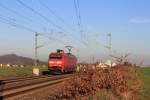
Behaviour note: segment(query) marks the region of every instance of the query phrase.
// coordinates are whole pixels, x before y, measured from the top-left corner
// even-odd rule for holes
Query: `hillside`
[[[0,64],[11,64],[24,65],[33,65],[34,63],[34,59],[26,57],[15,55],[17,54],[6,54],[8,55],[4,55],[0,56]],[[46,62],[39,61],[39,64],[46,64]]]

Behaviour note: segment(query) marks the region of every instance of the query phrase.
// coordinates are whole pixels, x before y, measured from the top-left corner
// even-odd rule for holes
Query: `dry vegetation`
[[[138,75],[136,67],[131,67],[123,65],[118,65],[118,66],[111,68],[104,68],[106,69],[100,68],[92,69],[92,67],[90,66],[88,66],[80,72],[75,75],[74,76],[72,79],[64,83],[62,87],[59,91],[57,91],[52,95],[48,98],[51,100],[93,100],[136,100],[138,99],[136,95],[141,86],[141,83],[139,79],[138,80]]]

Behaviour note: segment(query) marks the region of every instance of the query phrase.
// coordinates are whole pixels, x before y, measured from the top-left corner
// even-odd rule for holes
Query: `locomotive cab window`
[[[49,58],[52,59],[61,59],[63,57],[59,54],[51,54]]]

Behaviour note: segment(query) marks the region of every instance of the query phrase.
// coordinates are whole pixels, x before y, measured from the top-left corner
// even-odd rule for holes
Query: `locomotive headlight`
[[[51,64],[52,64],[55,62],[53,61],[48,62]]]
[[[58,64],[62,64],[62,62],[60,61],[55,62]]]

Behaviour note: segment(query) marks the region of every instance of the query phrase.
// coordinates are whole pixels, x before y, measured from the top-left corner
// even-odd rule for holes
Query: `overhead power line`
[[[14,27],[15,27],[26,30],[30,32],[37,32],[33,29],[20,24],[15,23],[17,22],[12,21],[12,19],[2,17],[1,15],[0,18],[0,19],[2,23],[8,24]]]
[[[50,40],[53,40],[60,43],[64,45],[69,44],[67,42],[60,40],[62,39],[56,39],[58,38],[51,37],[45,34],[39,34],[42,36]]]
[[[11,9],[0,3],[0,7],[5,9],[10,12],[18,15],[27,20],[31,22],[33,22],[33,20],[25,16],[24,16],[21,14]]]
[[[0,22],[6,24],[7,24],[14,27],[28,31],[33,33],[37,32],[37,31],[33,29],[28,27],[21,24],[18,24],[16,21],[16,19],[9,17],[5,16],[5,17],[1,15],[0,16]],[[58,39],[54,37],[52,37],[46,34],[43,33],[41,34],[42,33],[38,34],[50,40],[51,40],[61,43],[59,44],[67,45],[67,44],[72,42],[67,41],[69,42],[65,41],[64,41],[60,39]],[[44,42],[44,44],[42,46],[46,44]],[[60,38],[62,38],[61,36]],[[66,40],[66,39],[65,38],[65,40]]]
[[[74,32],[76,31],[78,31],[74,29],[70,27],[71,26],[67,24],[62,17],[59,16],[51,9],[45,4],[42,2],[40,1],[42,0],[38,0],[41,5],[47,9],[48,9],[49,12],[53,15],[59,20],[63,23],[70,29],[74,31]],[[73,36],[72,35],[71,33],[70,36],[71,36],[73,37],[71,37],[70,38],[75,37]],[[75,42],[76,40],[74,38],[73,38],[74,40]]]
[[[82,26],[81,20],[80,9],[79,0],[77,0],[77,4],[78,12],[79,24],[81,28]]]
[[[23,2],[20,0],[16,0],[17,2],[23,6],[31,11],[45,20],[45,21],[50,23],[57,28],[61,30],[66,32],[66,30],[65,30],[61,27],[59,26],[49,19],[37,11],[35,10],[31,7],[27,5]]]
[[[0,3],[0,7],[14,14],[19,16],[25,20],[31,23],[32,22],[32,23],[36,23],[39,24],[37,21],[34,21],[30,18],[29,17],[25,16],[20,13],[19,13],[16,11],[15,10],[11,9],[3,4]],[[45,26],[42,26],[42,27],[45,27]],[[40,25],[41,26],[41,25]]]
[[[54,11],[45,4],[40,0],[38,0],[41,5],[45,8],[53,15],[60,21],[64,24],[70,29],[74,31],[78,31],[74,29],[67,23],[65,21],[62,17],[56,14],[55,11]]]
[[[33,29],[22,24],[17,23],[17,20],[15,18],[3,16],[1,17],[0,18],[0,22],[10,25],[14,27],[26,30],[30,32],[37,32],[37,31]],[[51,22],[52,21],[48,19],[48,18],[37,11],[35,10],[31,7],[27,5],[23,2],[20,0],[16,0],[19,4],[23,5],[23,6],[31,11],[42,18],[47,22],[49,22],[59,29],[65,31],[66,32],[63,28],[56,25],[55,23]],[[0,4],[0,7],[5,9],[14,14],[16,14],[21,17],[29,21],[29,22],[33,22],[33,20],[27,17],[22,15],[22,14],[17,12],[17,11],[14,10],[9,8],[6,6],[2,4]],[[70,42],[74,43],[72,41],[74,41],[79,42],[76,44],[80,44],[80,42],[76,39],[72,37],[74,36],[70,36],[73,34],[69,34],[71,35],[67,37],[74,39],[73,40]],[[51,39],[53,40],[52,37]],[[58,38],[57,40],[59,41]],[[62,42],[61,40],[60,43]]]
[[[79,28],[81,37],[81,41],[84,42],[82,43],[86,45],[85,40],[85,36],[83,31],[83,27],[81,19],[81,14],[79,13],[81,13],[80,9],[79,0],[74,0],[75,12],[76,12],[77,22],[79,24],[77,24]]]
[[[76,0],[74,0],[75,11],[77,19],[77,23],[79,24],[77,24],[79,27],[80,29],[80,24],[81,26],[79,19],[79,15],[78,8]]]
[[[39,16],[47,22],[48,22],[57,28],[61,30],[66,33],[70,33],[68,32],[60,26],[59,26],[45,16],[40,13],[39,12],[35,10],[31,7],[27,5],[23,2],[20,0],[15,0],[20,4],[34,13]],[[71,33],[70,36],[72,35],[72,37],[70,38],[74,39],[74,41],[78,42],[76,39],[72,38],[73,36]]]
[[[0,16],[0,22],[6,24],[10,25],[14,27],[26,30],[30,32],[35,32],[33,33],[37,32],[37,31],[31,28],[25,26],[21,24],[17,24],[15,21],[16,19],[9,17],[5,16],[5,17],[1,15]],[[60,39],[59,39],[52,37],[48,36],[50,35],[38,33],[39,35],[44,37],[50,40],[56,41],[62,44],[66,45],[69,43],[64,41],[63,41]],[[12,19],[13,19],[13,20],[12,21]],[[43,45],[44,45],[44,44],[43,43]]]

